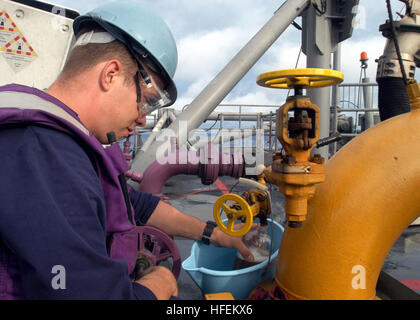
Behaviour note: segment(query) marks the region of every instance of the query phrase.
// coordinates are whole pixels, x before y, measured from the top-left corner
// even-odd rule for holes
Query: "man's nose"
[[[143,127],[146,125],[146,114],[145,114],[141,112],[139,112],[139,115],[135,122],[136,122],[137,127],[138,126]]]

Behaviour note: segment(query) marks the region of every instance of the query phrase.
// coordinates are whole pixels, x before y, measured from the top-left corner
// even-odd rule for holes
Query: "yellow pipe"
[[[354,139],[338,152],[326,165],[326,181],[316,186],[315,196],[308,202],[308,218],[300,229],[286,228],[279,251],[275,280],[289,298],[298,299],[374,299],[376,295],[375,290],[380,271],[387,255],[394,243],[405,229],[419,216],[420,208],[420,110],[413,111],[385,121],[363,133]]]

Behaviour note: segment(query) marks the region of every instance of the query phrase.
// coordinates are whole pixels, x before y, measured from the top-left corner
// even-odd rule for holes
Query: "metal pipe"
[[[239,115],[240,113],[239,122],[239,128],[241,128],[242,124],[242,106],[240,106],[239,109]]]
[[[390,20],[386,26],[381,26],[384,36],[391,34],[385,46],[384,53],[378,60],[377,77],[377,81],[379,85],[378,100],[381,122],[394,116],[410,111],[410,103],[405,89],[407,80],[415,78],[416,65],[418,64],[418,51],[420,47],[420,38],[417,31],[420,24],[420,15],[417,10],[411,11],[412,7],[408,5],[405,17],[398,22],[399,27],[397,32],[395,26],[397,23],[392,22],[392,15],[389,1],[387,6]],[[417,7],[420,3],[419,0],[414,0],[413,5]],[[398,99],[398,106],[396,103]]]
[[[218,107],[239,107],[239,113],[241,113],[241,109],[244,108],[279,108],[279,105],[275,105],[257,104],[219,104]],[[176,115],[181,114],[183,111],[178,110],[174,110]],[[190,105],[188,104],[184,106],[183,110],[184,110]]]
[[[256,122],[257,126],[255,126],[259,129],[260,129],[262,128],[261,123],[261,113],[258,113],[257,118],[257,122],[256,120],[257,124]]]
[[[140,135],[139,134],[135,134],[134,138],[133,155],[134,156],[136,155],[138,150],[139,150],[140,147],[141,149],[140,143],[142,146],[142,140]]]
[[[310,6],[303,16],[303,43],[304,52],[307,56],[307,68],[318,68],[331,69],[331,55],[333,47],[332,43],[331,20],[327,17],[331,12],[319,16],[312,5]],[[307,90],[309,96],[312,102],[318,106],[321,111],[320,138],[327,138],[330,134],[330,87],[325,87],[323,88],[311,89]],[[329,155],[328,148],[324,148],[320,149],[314,148],[313,153],[319,153],[327,162]],[[327,5],[328,10],[331,10],[331,6]]]
[[[337,133],[338,131],[338,110],[340,103],[340,91],[339,86],[334,86],[333,89],[332,96],[332,100],[334,104],[333,107],[333,128],[332,133],[333,135]],[[336,51],[333,56],[333,69],[339,71],[341,71],[341,44],[338,44],[337,47]],[[336,153],[337,151],[337,142],[332,143],[332,155]]]
[[[261,57],[298,16],[305,10],[310,2],[309,0],[287,0],[274,14],[274,15],[262,28],[228,64],[206,87],[192,102],[186,109],[169,128],[180,137],[188,137],[189,131],[199,127],[208,116]],[[142,173],[154,160],[163,154],[158,154],[160,149],[158,142],[154,142],[150,147],[148,153],[143,153],[134,160],[133,167]]]
[[[359,133],[341,133],[339,134],[343,137],[355,137],[359,135]]]
[[[272,120],[272,112],[270,111],[269,133],[269,151],[272,152],[272,125],[273,125]]]
[[[224,143],[233,139],[234,140],[246,138],[252,136],[256,134],[256,131],[251,129],[245,129],[239,130],[237,129],[231,130],[223,129],[225,130],[220,130],[214,138],[212,138],[211,143],[215,145],[219,144],[219,142]],[[198,139],[194,139],[195,143],[192,145],[190,150],[197,150],[204,146],[208,144],[210,142],[207,140],[203,141]]]
[[[212,184],[219,176],[230,176],[236,178],[243,177],[245,166],[242,154],[222,154],[217,146],[208,146],[208,149],[202,149],[198,152],[188,151],[190,152],[183,152],[176,148],[173,152],[163,159],[157,159],[144,173],[141,180],[140,190],[158,196],[163,196],[162,189],[166,181],[171,177],[179,174],[196,175],[200,177],[203,184],[208,185]]]
[[[343,83],[338,86],[342,88],[347,87],[377,87],[378,85],[379,84],[372,82],[368,82],[370,83]]]
[[[375,87],[379,85],[376,83],[370,82],[368,83],[344,83],[339,85],[339,87],[343,88],[346,87]]]
[[[379,110],[380,109],[376,109],[358,108],[343,108],[336,111],[340,113],[343,112],[361,112],[361,111],[369,113],[374,112],[378,112]]]
[[[308,218],[299,229],[286,228],[279,251],[275,280],[289,298],[304,299],[375,299],[377,282],[384,262],[392,246],[404,230],[420,215],[420,167],[417,162],[420,155],[420,110],[414,110],[409,113],[403,114],[376,125],[344,146],[326,165],[326,181],[317,186],[315,195],[308,203]]]
[[[277,138],[277,128],[276,126],[276,131],[275,146],[275,151],[276,153],[279,149],[279,140]],[[276,112],[276,122],[279,116],[279,110],[280,110],[279,108]]]
[[[228,121],[240,121],[244,118],[244,121],[256,121],[258,116],[258,115],[262,114],[263,118],[264,116],[269,117],[269,113],[265,114],[265,115],[261,113],[255,112],[248,112],[244,113],[238,112],[240,113],[234,112],[213,112],[203,121],[217,121],[215,120],[221,121],[223,115],[223,120]],[[175,112],[175,115],[178,116],[182,113],[180,112]]]
[[[363,88],[363,93],[364,105],[366,109],[372,109],[373,107],[372,94],[372,87],[366,86],[364,87]],[[364,129],[366,130],[374,126],[374,116],[372,112],[368,112],[364,114]],[[366,77],[362,79],[363,84],[364,83],[370,83],[370,78]]]
[[[206,121],[211,120],[221,120],[221,116],[223,115],[223,120],[228,121],[240,121],[238,120],[245,121],[256,121],[258,117],[259,113],[244,113],[240,114],[230,113],[222,113],[218,114],[213,112],[213,113],[209,115]]]
[[[146,152],[160,131],[167,120],[168,118],[168,111],[165,111],[162,116],[157,123],[153,129],[150,135],[146,141],[144,143],[140,150],[140,152]]]
[[[174,110],[168,110],[170,120],[173,122],[176,121],[176,116]]]

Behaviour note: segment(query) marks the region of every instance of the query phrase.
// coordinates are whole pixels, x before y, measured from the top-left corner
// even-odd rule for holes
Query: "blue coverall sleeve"
[[[1,162],[0,171],[0,240],[20,261],[21,278],[25,296],[29,299],[155,299],[154,294],[147,288],[131,281],[127,273],[126,261],[110,259],[107,254],[106,241],[106,214],[104,197],[98,177],[88,156],[81,146],[68,135],[51,129],[35,126],[26,127],[0,129]]]
[[[160,201],[160,198],[153,195],[152,194],[139,191],[130,188],[129,194],[130,200],[133,206],[135,213],[135,219],[136,225],[140,226],[145,225]]]

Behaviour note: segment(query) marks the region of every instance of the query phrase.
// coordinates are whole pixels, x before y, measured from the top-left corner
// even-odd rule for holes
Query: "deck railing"
[[[339,133],[343,137],[341,142],[335,143],[330,146],[330,156],[355,136],[379,122],[379,116],[377,106],[377,90],[378,88],[376,83],[349,83],[339,85],[335,94],[332,98],[330,131],[331,135]],[[217,131],[224,130],[229,133],[232,133],[239,137],[242,131],[244,136],[249,136],[250,129],[255,130],[256,139],[263,139],[264,151],[272,153],[281,150],[281,145],[276,136],[276,113],[281,105],[233,104],[220,104],[209,116],[207,120],[199,129]],[[170,122],[177,117],[182,110],[164,109],[148,117],[147,127],[136,130],[140,133],[144,133],[151,132],[158,122],[163,116],[166,111],[170,114],[165,116]],[[140,149],[142,145],[137,138],[135,150]],[[251,147],[255,148],[255,144]],[[216,134],[212,132],[213,136]]]

